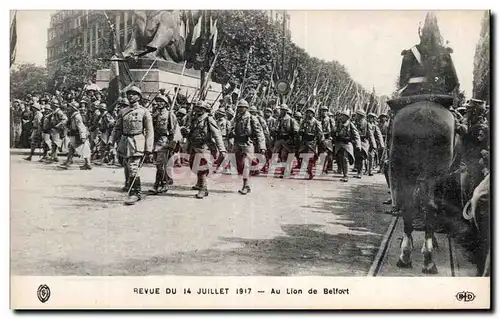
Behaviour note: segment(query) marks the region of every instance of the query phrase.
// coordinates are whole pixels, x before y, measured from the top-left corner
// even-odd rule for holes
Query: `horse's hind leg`
[[[412,236],[413,226],[412,222],[413,216],[413,204],[412,197],[406,196],[405,200],[401,204],[401,211],[403,219],[404,228],[404,232],[403,237],[401,244],[401,252],[397,263],[397,267],[404,268],[412,268],[411,253],[413,246],[413,240]],[[403,189],[405,190],[404,193],[408,193],[407,190],[409,188]]]
[[[437,241],[434,234],[434,230],[436,221],[436,216],[437,206],[435,202],[435,191],[436,183],[432,181],[426,181],[430,183],[425,186],[425,199],[421,208],[424,210],[425,222],[425,237],[424,242],[422,248],[422,252],[424,259],[423,267],[422,268],[422,272],[428,274],[437,274],[438,270],[434,261],[433,260],[432,255],[434,247],[437,247]]]

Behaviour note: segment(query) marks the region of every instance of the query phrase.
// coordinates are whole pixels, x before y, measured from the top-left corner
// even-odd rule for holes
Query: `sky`
[[[299,46],[303,48],[312,56],[329,61],[336,60],[345,66],[353,79],[370,91],[374,86],[378,94],[391,94],[395,88],[394,84],[399,72],[401,61],[401,51],[418,43],[418,27],[425,17],[426,11],[339,11],[318,10],[314,11],[289,11],[292,40]],[[453,58],[462,89],[466,91],[466,95],[470,97],[472,92],[473,60],[476,45],[479,38],[481,23],[484,11],[460,11],[440,11],[436,13],[442,36],[454,50]],[[37,11],[18,11],[18,44],[16,62],[26,62],[45,66],[47,33],[50,21],[50,14],[55,11],[41,10]]]

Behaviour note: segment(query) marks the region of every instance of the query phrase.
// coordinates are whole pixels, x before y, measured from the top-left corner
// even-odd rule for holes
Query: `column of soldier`
[[[71,90],[62,94],[28,97],[24,112],[28,111],[32,123],[31,138],[31,151],[26,160],[31,161],[37,148],[42,148],[41,162],[52,163],[59,162],[58,153],[67,148],[67,159],[57,167],[67,170],[73,163],[74,156],[82,156],[84,163],[80,170],[90,170],[95,165],[109,164],[123,166],[125,177],[123,190],[128,196],[125,204],[134,204],[142,199],[141,180],[139,172],[144,163],[156,163],[156,174],[154,186],[148,193],[155,194],[166,193],[173,182],[168,170],[169,160],[174,156],[174,165],[179,166],[187,162],[185,158],[179,157],[178,153],[188,154],[190,167],[197,176],[197,184],[191,188],[197,191],[195,197],[201,199],[208,196],[207,177],[212,165],[221,165],[226,169],[231,168],[231,162],[226,162],[228,152],[234,156],[237,173],[243,176],[243,184],[238,193],[245,195],[251,192],[249,176],[278,171],[278,177],[289,177],[295,168],[304,168],[307,179],[313,179],[317,164],[322,165],[322,174],[333,172],[333,163],[337,162],[337,174],[341,175],[341,181],[348,182],[349,165],[354,165],[355,178],[362,178],[363,173],[372,176],[378,165],[380,173],[386,156],[385,148],[389,118],[387,114],[379,115],[358,111],[352,115],[347,111],[332,114],[328,106],[319,106],[317,115],[315,108],[307,108],[304,113],[294,112],[286,105],[260,110],[243,99],[233,103],[230,95],[220,101],[220,107],[214,112],[211,105],[204,101],[189,101],[183,94],[177,94],[175,106],[163,88],[151,101],[145,98],[139,88],[132,87],[117,101],[116,106],[106,106],[106,92],[94,85],[83,91]],[[23,108],[23,102],[15,99],[12,109],[16,111]],[[281,169],[276,169],[275,162],[281,163]]]

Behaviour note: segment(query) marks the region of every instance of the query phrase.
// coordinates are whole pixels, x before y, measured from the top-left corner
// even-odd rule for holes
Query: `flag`
[[[16,11],[10,27],[10,67],[15,61],[17,43],[17,11]]]
[[[210,27],[211,36],[212,46],[212,51],[215,55],[217,39],[218,35],[217,20],[217,18],[212,24],[212,17],[209,19],[211,20]]]
[[[193,30],[193,36],[191,42],[192,45],[194,45],[197,39],[201,37],[202,25],[202,19],[203,15],[200,15],[200,16],[197,23],[196,24]]]

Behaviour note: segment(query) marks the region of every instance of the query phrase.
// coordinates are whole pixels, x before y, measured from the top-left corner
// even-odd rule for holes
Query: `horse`
[[[422,272],[428,274],[437,274],[438,270],[432,258],[433,249],[438,245],[434,234],[438,207],[436,203],[437,191],[440,185],[448,177],[453,157],[454,135],[454,117],[445,105],[450,101],[447,95],[444,99],[429,95],[422,95],[388,101],[389,105],[395,113],[392,123],[389,158],[389,169],[390,185],[395,206],[400,208],[404,226],[404,232],[401,244],[401,250],[397,266],[401,268],[412,268],[411,254],[413,247],[413,216],[415,208],[424,215],[425,234],[424,242],[421,250],[424,260]]]

